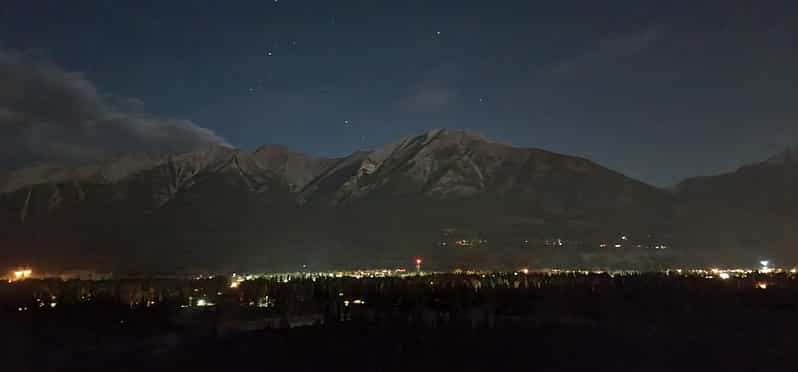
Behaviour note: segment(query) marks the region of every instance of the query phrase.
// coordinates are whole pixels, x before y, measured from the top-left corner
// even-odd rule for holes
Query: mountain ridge
[[[343,158],[324,158],[301,154],[279,145],[264,145],[250,152],[217,145],[186,153],[151,156],[131,156],[78,171],[60,168],[35,170],[20,181],[2,183],[0,221],[8,231],[0,236],[0,245],[20,248],[6,260],[37,257],[62,265],[90,256],[98,266],[163,265],[289,267],[303,261],[334,266],[395,264],[410,255],[422,255],[453,265],[565,264],[595,266],[632,259],[638,265],[663,265],[674,256],[669,252],[595,251],[596,247],[618,239],[620,235],[638,237],[637,246],[676,246],[678,254],[698,254],[709,250],[700,247],[722,241],[730,246],[744,246],[759,230],[773,234],[774,229],[727,231],[712,222],[712,211],[725,213],[722,220],[736,227],[750,222],[746,208],[731,208],[735,194],[718,192],[719,200],[711,202],[693,187],[668,192],[588,160],[535,148],[520,148],[488,140],[481,136],[464,130],[439,129],[404,138],[371,151],[359,151]],[[536,249],[551,240],[568,241],[573,250],[556,251]],[[782,252],[785,242],[767,241],[769,251]],[[790,216],[795,204],[787,198],[785,215]],[[725,188],[710,185],[709,193]],[[780,220],[768,219],[771,224],[783,224]]]

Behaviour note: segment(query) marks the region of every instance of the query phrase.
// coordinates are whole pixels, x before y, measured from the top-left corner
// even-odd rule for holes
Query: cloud
[[[457,96],[457,92],[442,81],[434,80],[424,80],[417,83],[410,88],[408,93],[398,101],[398,105],[403,111],[414,112],[423,112],[436,110],[449,104]]]
[[[540,74],[552,77],[562,77],[577,74],[603,66],[625,56],[633,55],[642,51],[665,37],[663,29],[656,25],[650,25],[646,28],[605,38],[599,41],[594,45],[584,50],[576,56],[568,59],[562,60],[543,69]]]
[[[0,166],[21,166],[39,160],[70,162],[85,162],[116,154],[132,152],[161,152],[184,151],[211,144],[227,145],[223,138],[208,129],[200,127],[188,120],[160,117],[137,111],[142,102],[137,99],[106,96],[98,92],[96,86],[81,73],[67,71],[48,60],[27,54],[0,48]]]

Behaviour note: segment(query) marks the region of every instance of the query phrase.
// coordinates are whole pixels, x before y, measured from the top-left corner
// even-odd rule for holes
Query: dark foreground
[[[328,370],[373,371],[425,370],[444,371],[550,370],[713,371],[798,371],[798,280],[791,274],[752,275],[728,279],[652,274],[611,277],[607,275],[528,275],[508,274],[489,276],[441,275],[404,279],[383,279],[265,280],[242,283],[241,288],[229,288],[229,282],[136,281],[131,292],[131,282],[110,281],[102,283],[15,283],[3,288],[1,367],[13,371],[52,371],[75,370],[122,371],[172,370],[199,371],[323,371]],[[200,294],[213,290],[214,306],[180,306],[182,295]],[[38,307],[35,303],[44,296],[43,288],[60,303]],[[70,303],[70,293],[77,287],[84,300]],[[29,298],[34,308],[20,310],[15,303]]]

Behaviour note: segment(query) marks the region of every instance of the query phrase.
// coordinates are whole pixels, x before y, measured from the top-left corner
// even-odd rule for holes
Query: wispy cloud
[[[609,64],[621,58],[639,53],[665,37],[665,33],[662,27],[653,24],[643,29],[610,36],[601,40],[572,57],[564,59],[548,66],[540,71],[540,75],[560,77],[583,73]]]
[[[403,97],[399,99],[398,105],[403,111],[412,112],[424,112],[436,110],[446,106],[457,97],[457,91],[444,82],[439,80],[424,80],[414,84]]]
[[[203,128],[187,120],[161,117],[145,113],[134,108],[142,103],[136,99],[111,97],[101,94],[93,83],[80,73],[67,71],[51,61],[15,51],[0,48],[0,166],[20,166],[35,160],[78,161],[89,161],[120,152],[158,151],[182,151],[210,144],[226,145],[225,140],[209,129]]]

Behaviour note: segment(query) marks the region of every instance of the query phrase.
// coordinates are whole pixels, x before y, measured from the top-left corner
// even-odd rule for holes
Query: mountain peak
[[[279,154],[292,152],[285,146],[277,144],[265,144],[258,147],[254,152],[254,154]]]
[[[465,129],[439,128],[437,129],[433,129],[425,133],[426,137],[431,140],[436,137],[441,137],[445,138],[465,140],[469,141],[488,142],[496,142],[489,139],[482,134]]]
[[[778,154],[776,156],[772,157],[765,162],[768,164],[775,165],[786,164],[790,164],[798,162],[798,145],[794,145],[788,147]]]
[[[312,156],[292,151],[285,146],[273,144],[267,144],[257,148],[253,155],[257,164],[262,168],[283,176],[286,180],[292,189],[300,189],[316,177],[321,174],[322,171],[335,162],[335,159],[330,159]]]

